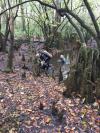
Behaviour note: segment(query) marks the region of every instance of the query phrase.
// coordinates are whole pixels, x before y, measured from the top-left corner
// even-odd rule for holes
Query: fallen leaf
[[[49,124],[51,122],[51,118],[47,116],[47,117],[44,118],[44,122],[47,124]]]

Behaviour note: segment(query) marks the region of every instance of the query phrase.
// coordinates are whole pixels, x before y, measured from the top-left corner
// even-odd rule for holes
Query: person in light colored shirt
[[[58,80],[63,80],[63,81],[67,79],[69,70],[69,66],[68,66],[70,63],[68,58],[66,59],[64,55],[60,55],[60,59],[57,61],[61,63],[60,70],[60,74],[59,78],[61,78]]]

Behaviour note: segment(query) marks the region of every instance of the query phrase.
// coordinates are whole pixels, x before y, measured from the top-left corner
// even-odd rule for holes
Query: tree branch
[[[67,7],[66,9],[59,9],[58,12],[62,14],[60,15],[64,15],[63,16],[67,14],[65,13],[67,13],[77,20],[83,28],[85,28],[92,36],[96,37],[96,33],[87,25],[86,25],[82,19],[76,14]]]
[[[86,7],[88,11],[90,16],[93,23],[98,36],[99,38],[100,36],[100,32],[99,27],[96,21],[96,19],[90,6],[87,0],[83,0]]]
[[[35,1],[40,3],[42,5],[49,7],[53,9],[56,9],[54,6],[50,5],[39,0],[26,0],[26,1],[19,3],[13,6],[6,9],[0,13],[0,15],[4,14],[5,12],[11,9],[17,8],[16,7],[26,3]]]
[[[68,14],[66,14],[66,16],[69,21],[73,27],[74,27],[78,34],[82,43],[86,43],[85,42],[83,35],[78,27],[72,20]]]

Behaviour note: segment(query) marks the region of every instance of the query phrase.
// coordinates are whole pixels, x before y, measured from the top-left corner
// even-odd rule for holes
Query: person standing
[[[60,59],[59,60],[60,64],[59,77],[59,83],[62,81],[66,80],[68,76],[69,68],[68,69],[68,64],[70,64],[69,60],[65,58],[65,56],[64,55],[60,55]]]

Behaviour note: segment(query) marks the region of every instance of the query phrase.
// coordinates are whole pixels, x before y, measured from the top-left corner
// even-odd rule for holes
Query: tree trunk
[[[9,18],[7,14],[6,17],[6,24],[5,37],[3,43],[3,50],[5,53],[6,50],[7,42],[9,34]]]
[[[22,21],[22,31],[25,31],[26,29],[25,22],[24,13],[24,9],[23,5],[19,6],[21,7],[21,11]],[[23,1],[21,0],[20,0],[21,2]]]
[[[2,51],[3,44],[2,37],[1,31],[0,33],[0,51]]]
[[[11,44],[9,50],[8,57],[7,68],[8,72],[14,71],[13,70],[12,66],[13,68],[13,52],[14,38],[14,17],[12,16],[11,15],[9,24],[10,34],[10,38]]]
[[[61,21],[61,16],[57,13],[59,12],[55,12],[55,22],[60,23]],[[55,3],[58,9],[61,8],[61,4],[60,0],[56,0]]]
[[[2,51],[3,43],[2,44],[2,40],[1,27],[1,15],[0,17],[0,51]]]
[[[53,34],[52,40],[51,40],[50,44],[51,46],[53,41],[55,46],[54,47],[60,48],[61,40],[61,33],[57,31],[57,28],[61,22],[61,17],[57,11],[55,11],[54,16],[54,25],[57,25],[52,28]],[[60,9],[58,8],[61,8],[61,1],[60,0],[56,0],[54,3],[55,7],[56,5],[56,8]]]

